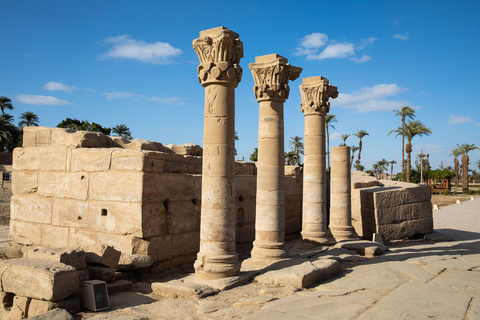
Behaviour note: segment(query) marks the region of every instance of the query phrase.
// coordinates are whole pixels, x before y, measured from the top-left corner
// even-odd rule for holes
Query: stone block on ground
[[[117,250],[113,247],[107,245],[98,244],[94,245],[91,245],[84,248],[86,255],[86,262],[90,264],[100,264],[112,268],[117,268],[120,259],[121,252]]]
[[[193,283],[201,285],[205,285],[221,291],[222,290],[227,290],[237,286],[242,285],[250,281],[258,272],[256,271],[251,271],[247,272],[242,272],[237,275],[229,277],[217,279],[206,280],[197,278],[194,274],[188,276],[183,279],[184,282]]]
[[[115,271],[116,270],[112,268],[99,265],[87,265],[88,275],[89,273],[89,278],[93,280],[100,280],[108,282],[112,282],[116,280]]]
[[[351,250],[355,250],[359,254],[365,256],[370,256],[368,257],[380,255],[389,250],[386,246],[376,242],[359,240],[357,241],[343,241],[338,243],[333,247],[337,248],[341,248]]]
[[[4,254],[10,259],[18,258],[22,258],[23,256],[24,246],[21,245],[13,241],[12,241],[8,243],[7,243],[4,248]]]
[[[82,248],[27,248],[24,254],[24,258],[28,258],[44,260],[66,264],[71,266],[78,270],[84,270],[86,267],[86,255]]]
[[[312,262],[306,259],[297,258],[299,259],[294,259],[284,260],[273,264],[264,272],[255,278],[254,281],[268,286],[280,287],[291,286],[298,288],[306,288],[319,281],[323,280],[339,273],[340,271],[340,263],[337,261],[329,259],[323,259]]]
[[[75,296],[56,302],[40,300],[35,299],[31,299],[28,309],[28,317],[38,316],[46,313],[57,308],[64,309],[69,312],[73,313],[78,312],[82,310],[81,305],[81,301],[80,296],[76,295]]]
[[[3,291],[13,293],[18,296],[34,298],[39,300],[60,301],[74,294],[79,286],[79,278],[78,271],[73,267],[60,263],[36,259],[11,259],[9,260],[0,260],[0,266],[1,282]]]
[[[24,319],[28,317],[28,307],[31,299],[26,297],[16,296],[15,296],[13,300],[13,304],[7,317],[6,318],[7,320],[11,320]]]
[[[121,253],[121,254],[118,265],[117,270],[132,270],[150,267],[153,263],[153,259],[149,256],[148,255],[134,254],[130,255],[130,254]]]
[[[131,291],[132,289],[132,283],[131,281],[123,280],[118,280],[107,284],[107,290],[109,295],[115,294],[121,292]]]
[[[203,298],[212,295],[216,294],[219,290],[213,288],[206,285],[202,285],[194,283],[188,283],[178,280],[174,280],[166,282],[156,282],[152,283],[152,290],[154,294],[159,295],[163,297],[170,298]]]
[[[203,150],[201,146],[190,143],[185,143],[187,144],[180,145],[176,145],[170,144],[166,146],[167,148],[172,150],[174,153],[182,155],[202,156]]]
[[[79,282],[81,283],[82,281],[86,281],[90,279],[88,270],[86,269],[82,270],[78,270],[79,276]]]
[[[70,313],[63,309],[55,309],[41,315],[39,315],[27,318],[27,320],[74,320],[74,318]]]
[[[435,231],[433,232],[425,235],[424,238],[426,240],[434,242],[450,241],[454,241],[455,239],[447,235],[440,232]]]

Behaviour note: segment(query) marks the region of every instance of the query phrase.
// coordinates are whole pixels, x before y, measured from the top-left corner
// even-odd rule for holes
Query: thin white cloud
[[[107,38],[104,40],[105,44],[112,46],[109,51],[101,55],[101,59],[128,59],[137,60],[145,63],[160,64],[168,64],[173,62],[173,58],[181,54],[181,50],[170,45],[169,43],[161,42],[148,43],[142,40],[136,40],[127,35],[122,35],[120,36]]]
[[[370,56],[366,55],[363,55],[359,58],[353,57],[350,59],[356,63],[364,63],[370,61],[372,58]]]
[[[45,90],[50,91],[62,91],[68,93],[70,93],[76,90],[83,91],[87,91],[94,92],[94,90],[93,89],[85,88],[80,88],[76,86],[72,86],[68,85],[58,82],[50,81],[43,86]]]
[[[415,150],[421,151],[423,148],[423,153],[427,154],[428,153],[432,153],[449,152],[450,150],[442,148],[441,146],[437,145],[421,143],[416,143],[415,146]]]
[[[67,100],[63,100],[52,96],[34,95],[19,94],[15,97],[17,98],[19,102],[27,104],[36,105],[66,105],[73,104]]]
[[[121,92],[114,91],[107,93],[103,93],[103,94],[108,100],[121,99],[141,99],[145,101],[149,101],[156,102],[161,104],[174,105],[180,105],[181,103],[184,99],[183,99],[176,97],[168,97],[164,98],[158,97],[149,97],[145,95],[132,93],[128,92]]]
[[[450,124],[454,125],[457,124],[465,123],[473,121],[474,120],[470,118],[465,116],[450,115],[449,119],[447,123]]]
[[[371,60],[371,56],[364,55],[361,57],[355,57],[356,53],[356,50],[364,50],[368,45],[372,44],[379,39],[375,37],[367,38],[357,45],[351,42],[341,42],[330,40],[326,34],[322,33],[313,33],[308,35],[307,35],[301,39],[299,45],[294,50],[294,55],[305,55],[307,60],[317,60],[334,59],[351,58],[351,60],[357,63],[363,63]]]
[[[333,141],[339,140],[343,139],[341,137],[341,133],[337,132],[333,132],[335,133],[330,134],[330,140]]]
[[[349,94],[345,93],[340,93],[337,99],[331,101],[332,105],[344,108],[357,109],[358,112],[385,111],[391,111],[405,105],[410,105],[409,101],[395,100],[389,100],[388,98],[400,94],[407,89],[400,87],[395,84],[379,84],[371,87],[364,87]]]
[[[392,36],[394,37],[392,38],[401,40],[405,41],[409,40],[409,34],[407,33],[403,34],[396,34]]]

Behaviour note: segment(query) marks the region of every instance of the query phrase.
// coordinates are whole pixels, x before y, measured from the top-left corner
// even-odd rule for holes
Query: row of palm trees
[[[364,130],[357,130],[357,132],[353,134],[355,136],[359,139],[359,143],[357,148],[355,145],[351,146],[352,157],[351,155],[351,165],[353,166],[354,157],[354,153],[358,150],[358,158],[356,162],[355,160],[355,169],[361,171],[363,171],[363,167],[360,162],[361,158],[361,153],[363,144],[362,139],[366,136],[370,134]],[[341,137],[343,141],[344,142],[339,145],[342,146],[348,146],[346,145],[346,141],[351,135],[349,134],[341,134]]]
[[[388,135],[392,133],[396,133],[396,137],[401,136],[402,138],[402,177],[406,177],[406,182],[410,182],[411,178],[411,161],[412,143],[412,139],[416,136],[428,135],[432,134],[431,129],[427,128],[421,121],[417,120],[413,120],[415,113],[414,109],[408,106],[404,106],[399,110],[394,110],[396,116],[401,116],[402,126],[396,129],[389,132]],[[407,154],[407,159],[405,163],[405,153]],[[406,118],[411,119],[406,122]],[[407,144],[405,144],[405,139],[407,140]]]
[[[454,164],[455,182],[455,186],[458,187],[459,185],[460,168],[458,158],[461,154],[462,156],[461,160],[462,164],[461,170],[462,184],[462,190],[468,190],[469,186],[468,175],[469,171],[468,167],[469,163],[469,158],[468,153],[474,150],[479,150],[480,148],[475,146],[474,144],[465,143],[461,145],[457,144],[457,148],[453,149],[451,155],[455,156],[454,157]],[[478,160],[476,164],[480,170],[480,160]]]

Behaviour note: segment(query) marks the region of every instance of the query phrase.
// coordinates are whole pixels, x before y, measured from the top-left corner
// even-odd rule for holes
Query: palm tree
[[[348,134],[341,134],[341,137],[343,141],[343,145],[340,145],[345,147],[346,145],[346,141],[350,135]]]
[[[393,176],[393,168],[394,164],[398,163],[394,160],[393,160],[389,162],[391,166],[391,176]]]
[[[429,135],[433,132],[428,128],[419,120],[413,121],[409,120],[404,126],[404,134],[408,141],[405,147],[405,150],[407,154],[407,165],[406,169],[407,173],[407,182],[410,182],[411,165],[412,139],[416,136]]]
[[[255,149],[251,155],[250,154],[250,159],[253,163],[254,162],[258,161],[258,148],[255,148]]]
[[[112,132],[117,135],[123,137],[127,137],[125,138],[131,139],[131,133],[128,127],[124,124],[120,124],[112,128]]]
[[[459,148],[456,148],[451,150],[451,155],[455,156],[454,157],[454,164],[455,182],[455,187],[458,187],[459,185],[459,162],[458,158],[462,153]]]
[[[300,155],[303,155],[304,153],[304,146],[303,141],[302,143],[303,138],[299,136],[295,136],[290,138],[289,146],[293,149],[292,151],[295,155],[296,160],[296,164],[300,166],[301,164],[301,160]]]
[[[387,167],[389,163],[386,159],[381,159],[383,160],[377,161],[376,166],[377,170],[380,174],[380,179],[382,178],[382,174],[384,170],[387,171],[388,169],[388,167]]]
[[[353,165],[354,155],[356,151],[358,151],[359,148],[355,145],[353,145],[349,148],[351,148],[351,168]]]
[[[480,161],[479,159],[476,163],[476,165],[480,171]]]
[[[358,156],[357,169],[357,171],[360,164],[361,157],[362,145],[362,139],[365,135],[366,136],[370,134],[364,130],[358,130],[356,131],[358,132],[353,134],[359,138]]]
[[[475,144],[471,144],[465,143],[462,145],[457,145],[462,155],[462,190],[468,190],[468,174],[469,170],[468,169],[468,165],[469,161],[468,152],[475,150],[480,149],[480,148],[475,146]]]
[[[329,138],[329,127],[330,127],[334,129],[336,128],[330,123],[337,122],[336,115],[332,114],[327,114],[325,118],[325,124],[327,140],[327,148],[326,152],[328,156],[327,157],[327,169],[330,168],[330,157]]]
[[[11,99],[5,96],[1,96],[0,99],[0,108],[2,112],[2,115],[6,114],[5,113],[4,111],[7,109],[12,110],[14,109]]]
[[[288,165],[296,165],[294,164],[299,162],[298,161],[296,153],[293,151],[289,151],[291,152],[287,152],[284,154],[286,163]]]
[[[36,114],[30,111],[25,111],[27,112],[22,113],[19,119],[21,119],[21,121],[19,121],[19,127],[22,128],[26,126],[38,126],[39,118]]]
[[[402,128],[405,132],[405,120],[407,117],[411,119],[415,118],[415,110],[412,108],[408,106],[401,106],[403,107],[399,110],[394,110],[395,114],[395,116],[401,116],[402,122]],[[402,176],[404,176],[405,172],[405,155],[405,136],[402,135]]]
[[[3,117],[0,116],[0,148],[1,148],[0,152],[3,152],[6,145],[7,146],[13,143],[13,137],[12,133],[14,126],[8,120]]]

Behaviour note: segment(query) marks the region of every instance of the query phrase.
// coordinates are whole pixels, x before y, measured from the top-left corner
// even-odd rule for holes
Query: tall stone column
[[[289,94],[288,81],[297,79],[303,68],[291,66],[287,59],[277,54],[255,57],[255,63],[248,64],[255,81],[254,92],[259,104],[259,131],[257,175],[256,219],[255,228],[255,238],[251,255],[253,260],[278,260],[288,256],[284,247],[285,241],[285,215],[284,166],[284,129],[283,106]]]
[[[331,165],[330,212],[330,220],[329,227],[333,237],[337,241],[345,240],[355,238],[357,237],[351,223],[351,177],[350,154],[350,147],[344,146],[342,147],[333,147],[331,151]]]
[[[231,276],[239,272],[238,256],[235,251],[235,195],[234,184],[235,170],[234,147],[234,130],[235,103],[234,90],[241,80],[242,69],[239,65],[240,60],[243,56],[243,45],[237,33],[223,27],[200,31],[200,37],[193,41],[193,47],[198,55],[200,62],[198,69],[199,82],[205,87],[205,98],[203,152],[201,216],[200,237],[200,251],[194,266],[198,277],[205,279],[213,279]]]
[[[328,112],[330,107],[329,98],[336,98],[338,95],[337,87],[330,85],[328,79],[319,76],[315,77],[303,78],[300,90],[302,98],[301,109],[305,117],[304,134],[304,157],[303,186],[302,235],[303,239],[320,244],[326,244],[329,242],[327,232],[326,195],[326,160],[325,117]]]

